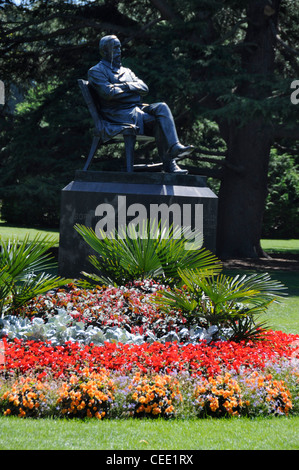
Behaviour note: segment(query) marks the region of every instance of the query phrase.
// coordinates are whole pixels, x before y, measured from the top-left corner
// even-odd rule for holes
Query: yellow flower
[[[18,417],[24,417],[26,414],[26,412],[21,408],[19,408],[19,413]]]
[[[206,387],[202,386],[198,386],[196,390],[197,393],[202,394],[206,392]]]
[[[258,386],[262,387],[264,384],[264,378],[261,376],[259,376],[258,379]]]
[[[145,407],[145,412],[147,413],[151,413],[152,409],[152,406],[151,405],[147,405],[146,409]]]
[[[72,375],[69,380],[70,384],[74,385],[75,384],[78,382],[78,378],[74,375]]]
[[[174,408],[172,405],[170,406],[165,409],[165,413],[169,413],[173,412]]]
[[[238,404],[238,403],[235,397],[232,397],[231,399],[231,403],[232,407],[236,407]]]
[[[210,400],[210,408],[212,411],[216,411],[218,409],[219,405],[219,403],[218,398],[214,397],[213,396]]]

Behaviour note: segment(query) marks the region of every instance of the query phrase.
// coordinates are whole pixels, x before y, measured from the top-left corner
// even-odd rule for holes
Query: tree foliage
[[[1,122],[0,141],[2,152],[0,181],[1,181],[4,217],[15,222],[53,224],[58,223],[60,189],[72,179],[75,169],[81,169],[89,148],[91,123],[76,83],[77,78],[86,78],[87,70],[99,60],[98,41],[104,34],[116,34],[122,41],[124,64],[130,67],[150,86],[148,101],[167,101],[173,111],[181,139],[195,144],[198,150],[193,161],[184,162],[192,171],[199,172],[212,165],[219,170],[222,186],[231,185],[231,178],[241,179],[244,150],[254,135],[262,156],[262,166],[255,171],[267,175],[270,148],[284,147],[294,154],[294,165],[298,148],[297,107],[290,102],[291,83],[299,73],[297,44],[298,30],[298,9],[292,0],[225,0],[190,0],[183,2],[176,0],[77,0],[24,0],[17,4],[9,0],[0,1],[0,42],[2,53],[0,60],[0,77],[4,82],[11,98],[16,87],[26,101],[17,106],[13,115],[9,112],[8,103],[0,115]],[[121,151],[114,147],[99,150],[96,168],[110,167],[112,154],[116,166],[121,166]],[[156,153],[152,145],[137,153],[137,158],[155,158]],[[264,175],[260,182],[261,202],[257,212],[261,212],[266,198],[266,183]],[[256,222],[252,217],[240,224],[248,235],[252,225],[259,225],[261,217]],[[226,217],[231,210],[223,189],[219,194],[226,208],[223,212]],[[251,177],[243,183],[250,189],[254,184],[254,170]],[[262,233],[260,228],[250,242]],[[247,165],[256,165],[253,158]],[[264,138],[264,146],[258,145]],[[246,167],[246,174],[252,174]],[[40,204],[34,204],[38,197]]]
[[[263,232],[263,238],[299,238],[299,182],[298,163],[296,166],[295,156],[289,155],[283,150],[272,149],[270,161],[269,170],[269,192],[266,203]]]

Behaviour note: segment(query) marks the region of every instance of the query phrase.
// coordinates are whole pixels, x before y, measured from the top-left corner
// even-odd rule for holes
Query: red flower
[[[0,370],[4,370],[8,373],[14,372],[23,373],[31,371],[44,375],[48,372],[57,377],[66,376],[75,371],[80,371],[86,366],[94,370],[98,370],[102,368],[121,371],[141,370],[145,372],[156,371],[154,372],[188,371],[194,375],[198,374],[209,376],[220,373],[222,368],[238,372],[241,367],[251,369],[257,368],[262,370],[269,361],[276,362],[283,358],[290,358],[299,353],[299,335],[288,334],[280,332],[269,331],[266,335],[266,340],[252,343],[217,342],[209,345],[204,342],[193,344],[161,343],[157,342],[138,345],[107,343],[103,346],[88,345],[83,346],[78,343],[67,342],[62,346],[53,346],[49,343],[41,342],[3,339],[5,363],[0,365]]]

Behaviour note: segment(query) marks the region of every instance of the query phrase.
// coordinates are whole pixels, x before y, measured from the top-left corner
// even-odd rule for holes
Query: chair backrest
[[[94,121],[95,127],[98,128],[101,120],[97,107],[89,87],[89,82],[85,80],[81,79],[78,79],[78,84],[81,90],[83,96],[88,108],[91,115]]]

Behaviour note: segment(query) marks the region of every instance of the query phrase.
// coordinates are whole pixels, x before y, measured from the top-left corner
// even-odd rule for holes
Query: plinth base
[[[73,227],[76,223],[95,229],[97,236],[100,228],[109,234],[112,227],[118,230],[120,226],[128,225],[142,214],[146,214],[148,218],[158,213],[164,217],[169,217],[169,223],[176,225],[179,219],[182,227],[188,221],[192,229],[199,228],[198,224],[202,213],[202,229],[205,247],[215,253],[218,197],[206,186],[206,177],[191,175],[181,175],[161,173],[137,173],[77,171],[75,175],[75,179],[62,190],[61,205],[59,254],[59,275],[72,278],[79,278],[82,271],[93,272],[93,268],[87,257],[94,252]]]

